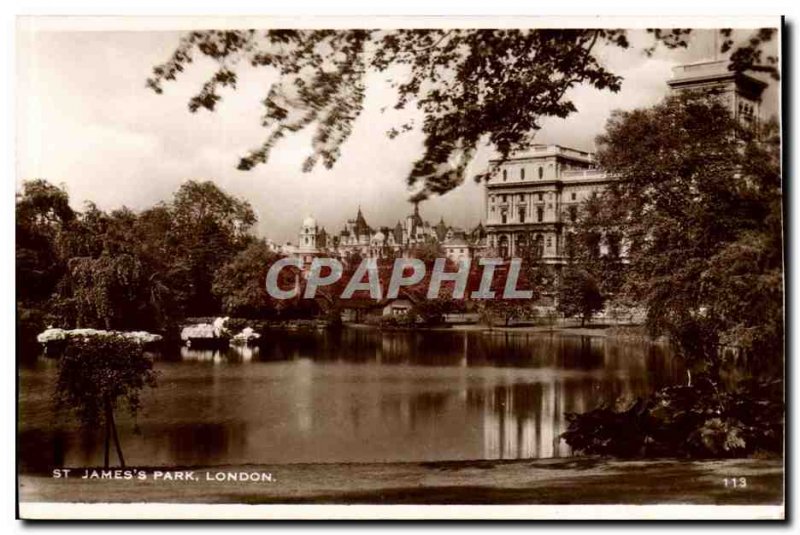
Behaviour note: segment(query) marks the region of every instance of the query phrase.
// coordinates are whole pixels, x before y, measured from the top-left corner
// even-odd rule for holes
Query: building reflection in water
[[[518,351],[519,340],[500,338],[482,342],[483,344],[504,346],[505,350],[492,349],[489,354],[507,353],[517,363],[526,358],[553,372],[534,382],[528,383],[501,384],[473,390],[468,393],[469,403],[483,415],[483,457],[488,459],[544,458],[569,456],[569,448],[560,436],[567,428],[566,414],[591,410],[604,403],[612,404],[619,400],[630,400],[647,394],[657,388],[673,383],[681,374],[679,363],[667,356],[665,348],[651,344],[624,343],[600,337],[561,337],[546,339],[537,344],[527,343],[527,358]],[[564,370],[577,371],[576,375],[564,374]]]
[[[553,381],[540,383],[497,386],[487,391],[479,391],[470,396],[470,401],[481,405],[483,416],[483,458],[488,459],[507,459],[561,457],[569,454],[568,448],[560,438],[560,434],[566,430],[564,411],[568,390],[563,381]],[[579,397],[571,400],[577,405],[583,405],[585,389],[579,388],[571,388],[571,394]]]

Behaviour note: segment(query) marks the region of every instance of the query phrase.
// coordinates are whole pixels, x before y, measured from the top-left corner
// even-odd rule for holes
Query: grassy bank
[[[710,461],[659,460],[625,461],[589,458],[515,461],[467,461],[422,463],[246,465],[192,468],[194,480],[185,481],[153,480],[154,470],[167,471],[162,468],[147,469],[147,480],[86,480],[80,478],[84,469],[75,469],[69,479],[54,479],[48,474],[20,476],[21,502],[121,502],[216,503],[444,504],[645,504],[668,503],[713,504],[780,504],[783,500],[783,466],[780,460],[749,459]],[[228,472],[271,474],[271,481],[215,481],[216,477],[226,477]],[[746,478],[746,485],[726,486],[725,478]]]

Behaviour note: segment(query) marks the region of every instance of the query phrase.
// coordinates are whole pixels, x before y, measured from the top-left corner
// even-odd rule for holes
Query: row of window
[[[527,211],[525,207],[518,207],[518,222],[526,222]],[[536,222],[543,222],[544,210],[542,207],[536,209]],[[502,210],[500,216],[501,214],[501,223],[506,224],[508,221],[508,213],[506,210]],[[490,210],[493,214],[495,212],[495,208],[493,206]]]
[[[531,247],[536,256],[542,257],[545,246],[545,242],[541,235],[536,235],[530,243],[525,236],[516,236],[516,247],[517,255],[527,247]],[[508,257],[510,242],[508,236],[500,235],[494,242],[494,246],[498,248],[501,257]],[[546,241],[546,247],[551,248],[553,244],[553,240],[551,236],[547,236]]]
[[[500,202],[504,203],[508,202],[509,194],[499,194]],[[537,200],[541,202],[544,200],[544,194],[540,192],[536,194],[537,196]],[[577,200],[577,194],[573,191],[570,196],[570,200],[575,201]],[[525,198],[524,194],[518,194],[518,202],[524,202]],[[494,203],[496,199],[494,195],[489,197],[490,203]]]
[[[509,169],[502,169],[502,180],[505,181],[509,178]],[[544,171],[544,167],[538,167],[537,171],[539,180],[543,178]],[[523,166],[520,170],[520,179],[524,181],[526,177],[525,174],[525,169]]]
[[[748,102],[739,101],[738,106],[738,111],[740,115],[749,116],[754,115],[754,106]]]
[[[593,240],[589,239],[586,245],[590,250],[592,254],[598,257],[604,256],[619,257],[622,253],[622,246],[620,237],[615,234],[609,234],[604,237],[596,235]],[[537,234],[533,239],[532,242],[528,242],[527,237],[520,235],[515,238],[516,245],[515,246],[518,253],[530,244],[537,255],[542,256],[544,245],[542,236]],[[498,248],[501,256],[506,257],[509,255],[509,251],[510,241],[508,236],[502,235],[490,240],[490,244]],[[575,255],[575,237],[574,233],[570,232],[564,235],[563,251],[566,256],[571,257]],[[553,239],[550,235],[546,237],[546,248],[551,248],[553,244]],[[605,240],[605,244],[601,243]]]
[[[568,217],[573,224],[577,221],[577,214],[578,216],[577,206],[573,205],[568,207]],[[518,219],[517,221],[522,223],[526,222],[526,218],[527,212],[526,207],[518,207]],[[543,208],[540,207],[536,209],[536,222],[543,222],[543,218],[544,212]],[[508,221],[508,214],[506,210],[501,210],[501,223],[506,224]],[[491,206],[490,212],[495,214],[495,208]]]

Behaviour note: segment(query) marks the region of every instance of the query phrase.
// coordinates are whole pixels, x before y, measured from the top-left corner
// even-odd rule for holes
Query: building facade
[[[761,115],[762,95],[768,84],[744,73],[738,73],[728,70],[728,60],[700,61],[699,62],[677,66],[673,68],[673,77],[667,83],[672,92],[677,93],[688,91],[700,91],[716,95],[740,121],[747,122],[758,121]]]
[[[524,250],[531,251],[548,264],[562,265],[566,262],[568,245],[582,203],[608,186],[614,178],[596,167],[594,153],[557,145],[532,145],[530,149],[502,161],[496,160],[490,163],[497,168],[485,181],[485,204],[487,244],[500,257],[520,256]],[[670,92],[701,91],[717,96],[740,121],[747,122],[759,121],[762,94],[767,84],[744,73],[736,73],[728,70],[728,60],[715,60],[677,66],[673,70],[673,78],[667,82]],[[613,245],[605,241],[600,244],[602,255]]]
[[[485,197],[487,244],[499,256],[504,258],[522,255],[524,250],[532,251],[546,263],[561,264],[566,260],[566,242],[577,219],[581,203],[607,186],[612,179],[606,173],[596,168],[593,153],[556,145],[533,145],[529,150],[515,155],[503,162],[490,162],[498,168],[485,182]]]

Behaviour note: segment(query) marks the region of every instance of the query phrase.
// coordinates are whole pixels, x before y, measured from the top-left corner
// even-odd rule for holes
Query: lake
[[[175,347],[156,357],[158,388],[145,391],[142,410],[135,423],[122,409],[119,413],[120,436],[127,463],[133,466],[178,466],[256,463],[357,462],[540,458],[570,456],[569,447],[558,437],[566,428],[565,413],[587,411],[604,402],[644,395],[660,387],[684,381],[683,369],[666,347],[645,342],[563,334],[437,331],[383,333],[373,330],[350,328],[335,332],[277,332],[266,337],[258,348],[235,348],[219,351]],[[19,455],[23,471],[103,464],[102,434],[82,431],[72,416],[54,411],[51,398],[57,362],[43,357],[20,368],[19,399]]]

